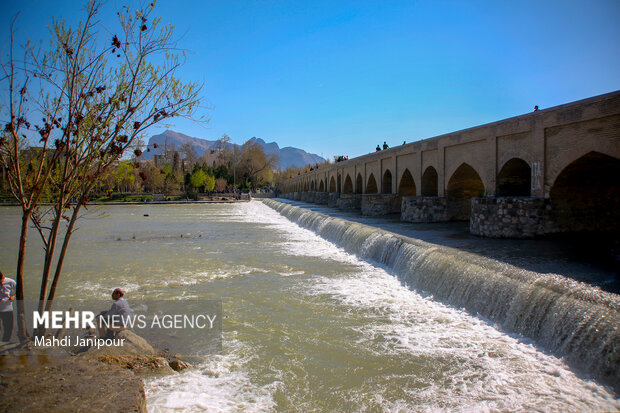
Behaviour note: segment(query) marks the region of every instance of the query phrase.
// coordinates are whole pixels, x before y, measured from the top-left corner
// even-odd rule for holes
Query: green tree
[[[210,175],[206,175],[204,186],[206,192],[212,192],[215,186],[215,180],[214,176]]]
[[[190,179],[190,183],[191,187],[197,189],[201,188],[205,185],[207,178],[207,176],[205,172],[201,169],[197,169],[191,174]]]
[[[134,187],[136,181],[134,171],[134,166],[132,162],[124,161],[119,163],[116,169],[114,176],[114,181],[117,188],[120,192],[126,192],[131,191]]]
[[[19,337],[23,340],[27,338],[24,309],[24,266],[26,259],[29,222],[35,226],[44,244],[44,261],[39,298],[39,309],[51,309],[69,243],[82,207],[87,205],[92,189],[135,144],[140,136],[151,126],[174,116],[190,117],[199,101],[200,84],[181,82],[174,74],[185,60],[174,39],[172,26],[162,26],[160,19],[152,17],[154,2],[138,9],[124,8],[119,12],[119,32],[111,33],[98,19],[102,2],[95,0],[88,3],[85,21],[74,28],[68,28],[63,21],[54,21],[51,27],[51,44],[48,48],[27,45],[18,60],[15,56],[13,38],[15,19],[11,27],[9,44],[3,51],[1,85],[6,92],[0,99],[0,115],[7,121],[0,139],[0,161],[6,171],[11,193],[21,206],[22,214],[16,273],[17,323]],[[39,203],[45,193],[49,198],[50,206]],[[22,168],[28,159],[32,168]],[[57,252],[58,238],[62,244]],[[135,148],[136,157],[142,152]],[[36,144],[41,149],[32,151]]]

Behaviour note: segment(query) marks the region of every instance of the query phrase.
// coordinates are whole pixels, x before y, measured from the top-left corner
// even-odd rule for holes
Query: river
[[[152,205],[92,207],[73,238],[58,297],[107,299],[113,287],[125,287],[127,300],[173,300],[185,302],[190,309],[203,299],[221,299],[223,304],[223,353],[201,357],[195,370],[145,380],[149,411],[413,411],[571,411],[620,409],[612,389],[589,379],[591,374],[554,355],[558,353],[542,336],[516,331],[511,326],[538,322],[532,319],[505,321],[515,316],[507,309],[500,322],[497,308],[488,314],[468,308],[459,294],[442,295],[440,287],[428,288],[429,280],[417,283],[402,274],[405,270],[404,254],[389,253],[403,250],[403,239],[381,240],[383,250],[376,245],[380,238],[391,235],[368,232],[362,243],[355,240],[366,228],[348,226],[310,211],[271,201],[234,204]],[[15,265],[19,212],[16,208],[0,208],[0,263],[7,276]],[[36,297],[39,260],[29,259],[26,271],[26,294]],[[428,277],[447,284],[438,274],[443,270],[411,254],[406,263],[418,261]],[[612,301],[608,317],[617,322],[617,294],[581,287]],[[451,257],[454,267],[471,266],[471,255]],[[36,252],[41,247],[32,231],[28,248]],[[506,271],[506,264],[498,263],[488,271]],[[329,225],[344,227],[339,235]],[[430,252],[421,247],[419,253],[428,256]],[[617,364],[619,348],[612,358]]]

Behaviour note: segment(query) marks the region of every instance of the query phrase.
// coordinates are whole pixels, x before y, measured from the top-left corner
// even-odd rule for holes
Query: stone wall
[[[314,203],[315,201],[315,192],[311,191],[313,192],[302,192],[301,195],[301,201],[303,202]]]
[[[555,221],[550,199],[526,197],[488,197],[482,198],[476,197],[472,198],[470,222],[470,230],[471,234],[494,238],[530,238],[561,231]]]
[[[301,199],[301,192],[294,192],[293,198],[292,199],[296,201],[300,201]]]
[[[315,195],[315,203],[325,205],[329,204],[328,203],[328,193],[326,192],[316,192]]]
[[[435,197],[413,196],[403,197],[401,208],[401,221],[412,222],[443,222],[448,221],[447,206],[447,201],[446,197]]]
[[[400,212],[400,198],[398,195],[388,194],[372,195],[362,195],[361,206],[362,215],[375,216],[391,214]]]
[[[354,209],[358,210],[361,208],[362,196],[361,194],[341,194],[337,202],[337,207],[341,209],[350,210]]]
[[[337,207],[337,202],[340,196],[340,193],[336,192],[332,193],[329,193],[328,196],[328,204],[327,202],[328,207]]]

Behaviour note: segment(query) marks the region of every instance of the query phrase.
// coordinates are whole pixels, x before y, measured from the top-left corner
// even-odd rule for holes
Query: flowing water
[[[609,379],[618,367],[618,296],[557,277],[530,274],[493,261],[341,220],[273,201],[234,204],[111,206],[91,209],[73,240],[59,292],[60,298],[108,298],[113,287],[126,287],[128,301],[145,299],[185,301],[190,311],[204,299],[223,299],[223,354],[201,358],[196,369],[177,374],[147,379],[147,400],[150,411],[498,411],[575,411],[620,409],[612,389],[587,378],[589,374]],[[0,264],[6,275],[15,264],[19,210],[4,207],[0,211]],[[37,275],[41,262],[31,258],[27,267],[26,294],[37,296]],[[597,365],[590,367],[571,367],[580,356]],[[40,248],[33,232],[29,246],[33,252]]]

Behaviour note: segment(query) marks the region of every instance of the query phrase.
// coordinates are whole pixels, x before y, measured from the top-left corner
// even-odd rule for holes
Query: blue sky
[[[620,89],[620,1],[413,1],[186,1],[159,0],[155,12],[176,26],[182,47],[193,51],[181,73],[185,79],[205,82],[202,113],[211,119],[207,126],[181,121],[173,129],[191,136],[215,139],[226,133],[238,144],[254,136],[286,146],[294,146],[325,156],[341,155],[358,156],[372,151],[385,140],[393,146],[529,112],[536,105],[545,108]],[[83,15],[83,1],[5,1],[0,5],[5,33],[12,16],[21,9],[18,26],[21,35],[34,40],[47,36],[46,26],[52,16],[76,23]],[[109,0],[102,21],[111,28],[115,10],[127,2]]]

